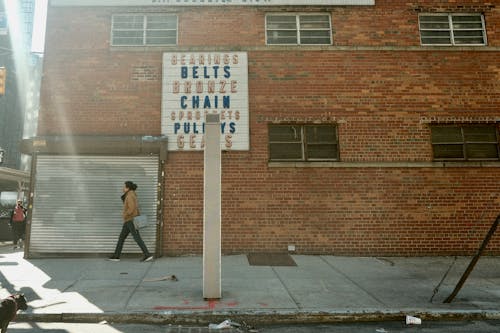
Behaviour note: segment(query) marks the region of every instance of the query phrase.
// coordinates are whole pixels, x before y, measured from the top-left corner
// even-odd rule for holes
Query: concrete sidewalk
[[[142,263],[136,258],[126,258],[118,262],[109,262],[103,258],[61,259],[40,259],[24,260],[22,252],[14,252],[10,246],[0,247],[0,294],[2,298],[16,292],[24,292],[29,300],[29,310],[18,315],[17,321],[72,321],[95,322],[105,320],[112,322],[199,324],[216,323],[228,318],[234,321],[244,321],[251,324],[280,323],[310,323],[343,321],[404,320],[406,314],[420,317],[424,320],[451,319],[500,319],[500,257],[483,257],[452,304],[441,303],[451,292],[470,261],[470,258],[434,257],[422,258],[382,258],[292,255],[298,266],[284,267],[250,266],[245,255],[223,256],[222,261],[222,299],[218,301],[204,301],[202,294],[202,257],[168,257],[156,259],[152,262]],[[151,282],[146,280],[164,277],[175,274],[179,281],[168,280]],[[450,270],[431,302],[434,291],[452,264]]]

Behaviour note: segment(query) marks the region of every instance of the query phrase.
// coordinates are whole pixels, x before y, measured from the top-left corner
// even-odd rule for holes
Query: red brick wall
[[[323,253],[349,255],[435,255],[470,254],[477,249],[499,212],[498,181],[500,177],[500,169],[450,168],[268,168],[264,157],[256,152],[250,154],[232,152],[223,154],[223,192],[222,245],[224,253],[238,253],[250,251],[285,251],[288,244],[295,244],[299,253]],[[165,212],[168,226],[165,232],[165,250],[169,254],[202,253],[203,199],[203,156],[199,153],[171,153],[167,167]],[[498,253],[498,237],[493,237],[490,249]]]
[[[223,152],[223,251],[228,254],[255,251],[285,251],[288,244],[294,244],[299,253],[323,253],[349,255],[408,255],[469,254],[476,250],[500,209],[500,167],[381,167],[301,168],[268,166],[267,126],[271,123],[322,121],[338,124],[341,160],[350,163],[432,162],[428,120],[434,117],[463,119],[498,118],[500,101],[500,37],[500,7],[487,1],[402,1],[376,0],[376,6],[275,8],[271,7],[169,8],[179,15],[179,51],[239,50],[248,52],[249,66],[250,152]],[[160,135],[162,49],[137,49],[113,48],[109,46],[111,14],[131,11],[158,11],[158,8],[104,8],[50,8],[49,13],[39,134],[62,134]],[[199,152],[170,152],[166,166],[164,251],[170,255],[201,253],[203,213],[203,154]],[[418,13],[437,11],[484,12],[486,20],[489,47],[468,48],[464,50],[419,47]],[[265,47],[264,15],[270,11],[316,11],[331,12],[334,41],[333,47]],[[500,239],[494,236],[489,253],[500,253]]]

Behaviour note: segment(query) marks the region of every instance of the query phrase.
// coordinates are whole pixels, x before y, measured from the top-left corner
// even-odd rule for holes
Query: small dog
[[[1,333],[7,333],[7,328],[9,324],[16,316],[18,310],[25,310],[28,308],[26,299],[24,294],[14,294],[5,299],[1,300],[0,311],[0,323]]]

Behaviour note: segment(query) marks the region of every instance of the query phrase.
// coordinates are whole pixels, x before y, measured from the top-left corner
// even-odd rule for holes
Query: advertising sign
[[[162,134],[168,136],[168,149],[172,151],[191,151],[204,149],[205,118],[206,114],[219,114],[221,125],[221,150],[249,150],[248,70],[247,52],[181,52],[179,53],[163,53],[162,113]]]

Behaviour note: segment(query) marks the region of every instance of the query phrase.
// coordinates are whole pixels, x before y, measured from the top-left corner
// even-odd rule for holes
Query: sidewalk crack
[[[81,281],[82,281],[86,274],[86,271],[82,271],[79,275],[77,279],[75,280],[69,285],[60,292],[63,293],[64,293],[71,289],[78,283]]]
[[[303,308],[300,302],[294,297],[289,289],[286,285],[284,281],[277,272],[274,267],[271,266],[271,268],[274,273],[285,289],[290,297],[293,301],[299,310]]]
[[[151,263],[141,278],[140,278],[138,283],[137,283],[127,299],[125,303],[124,309],[126,310],[128,307],[130,302],[138,288],[142,283],[142,282],[146,276],[147,276],[153,265],[153,263]]]
[[[321,260],[322,260],[330,267],[336,272],[343,276],[345,278],[352,283],[357,287],[383,306],[387,306],[383,301],[379,299],[374,295],[364,288],[361,285],[351,278],[346,274],[326,260],[323,256],[320,256]]]

